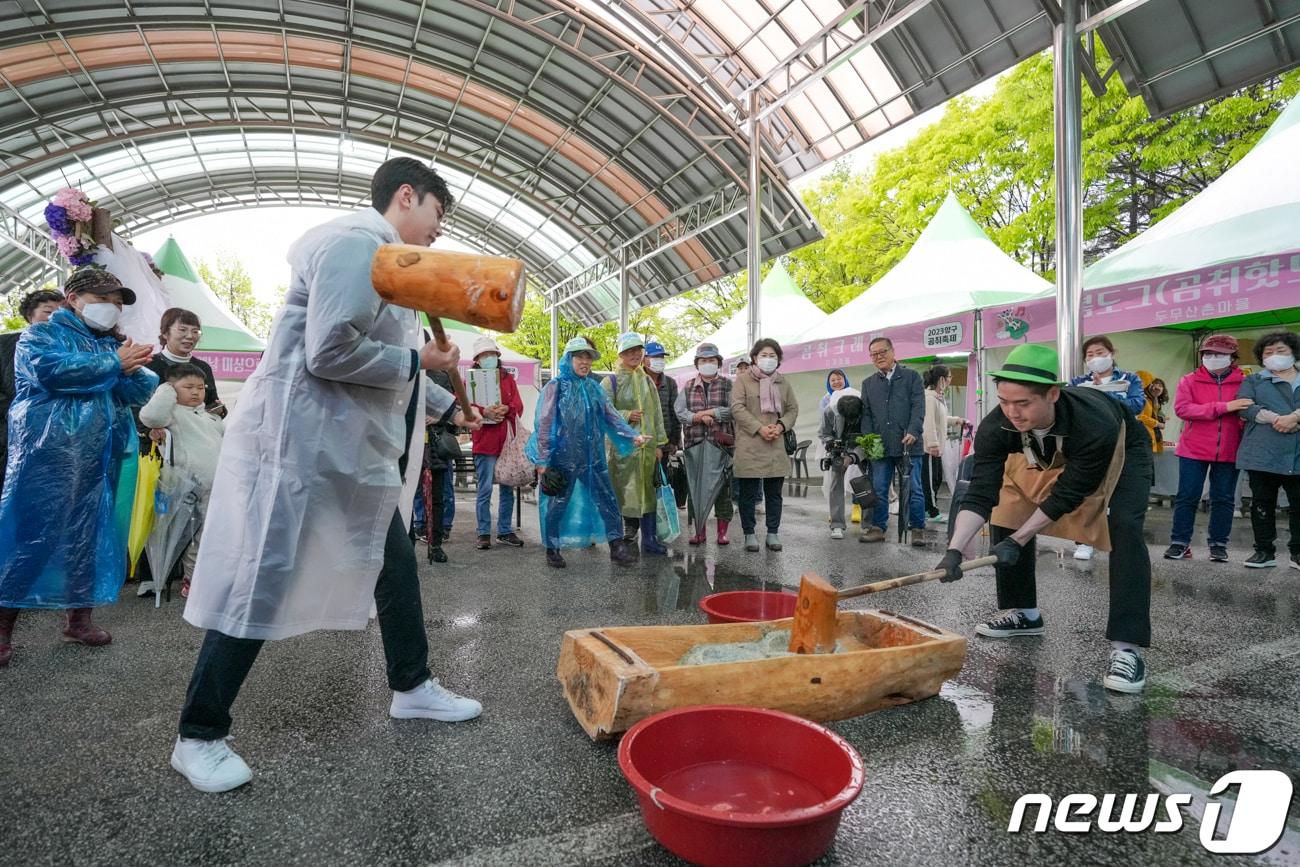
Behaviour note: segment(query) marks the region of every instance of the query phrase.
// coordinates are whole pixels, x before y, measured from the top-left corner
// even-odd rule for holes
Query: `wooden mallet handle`
[[[458,370],[452,370],[450,373],[456,398],[460,405],[464,416],[467,421],[471,421],[476,418],[463,382]],[[452,345],[438,316],[427,314],[432,332],[440,350],[444,352],[451,351]]]
[[[837,591],[837,598],[842,599],[855,597],[939,579],[944,574],[944,570],[931,570],[929,571],[849,588]],[[960,563],[963,572],[973,569],[996,564],[997,557],[991,555]]]

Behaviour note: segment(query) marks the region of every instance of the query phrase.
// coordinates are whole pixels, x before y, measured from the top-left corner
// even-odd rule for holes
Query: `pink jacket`
[[[1235,462],[1242,435],[1243,421],[1237,413],[1230,413],[1226,407],[1227,402],[1236,399],[1244,377],[1241,368],[1234,366],[1220,383],[1203,365],[1181,378],[1176,389],[1175,414],[1185,422],[1175,451],[1178,456],[1202,461]]]

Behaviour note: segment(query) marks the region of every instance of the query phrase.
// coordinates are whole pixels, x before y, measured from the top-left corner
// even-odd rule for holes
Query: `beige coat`
[[[760,384],[746,371],[736,376],[733,387],[731,408],[736,430],[736,440],[733,466],[735,478],[767,478],[788,476],[790,463],[781,437],[768,443],[758,435],[759,428],[779,420],[775,413],[760,413]],[[783,412],[779,419],[787,430],[793,430],[798,414],[798,405],[792,388],[779,371],[772,374],[773,382],[780,390]]]

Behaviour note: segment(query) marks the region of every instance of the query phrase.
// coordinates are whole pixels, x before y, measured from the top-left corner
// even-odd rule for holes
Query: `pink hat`
[[[1215,334],[1206,338],[1199,349],[1202,354],[1206,352],[1229,355],[1234,355],[1238,353],[1238,343],[1236,339],[1230,336],[1221,334]]]

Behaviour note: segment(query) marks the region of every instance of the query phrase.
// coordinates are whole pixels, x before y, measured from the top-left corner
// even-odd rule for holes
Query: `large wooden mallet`
[[[809,573],[802,575],[788,650],[795,653],[830,653],[834,651],[837,629],[837,604],[840,599],[850,598],[939,579],[944,575],[944,570],[933,570],[893,579],[837,590],[819,575]],[[997,556],[987,556],[961,563],[962,572],[997,563]]]
[[[526,276],[523,262],[513,259],[431,249],[413,245],[386,244],[380,247],[373,257],[371,273],[372,284],[381,298],[388,303],[426,313],[435,339],[442,352],[450,351],[452,345],[440,320],[441,316],[500,332],[513,332],[518,327],[524,306]],[[467,419],[475,416],[458,370],[452,374],[456,397]]]

